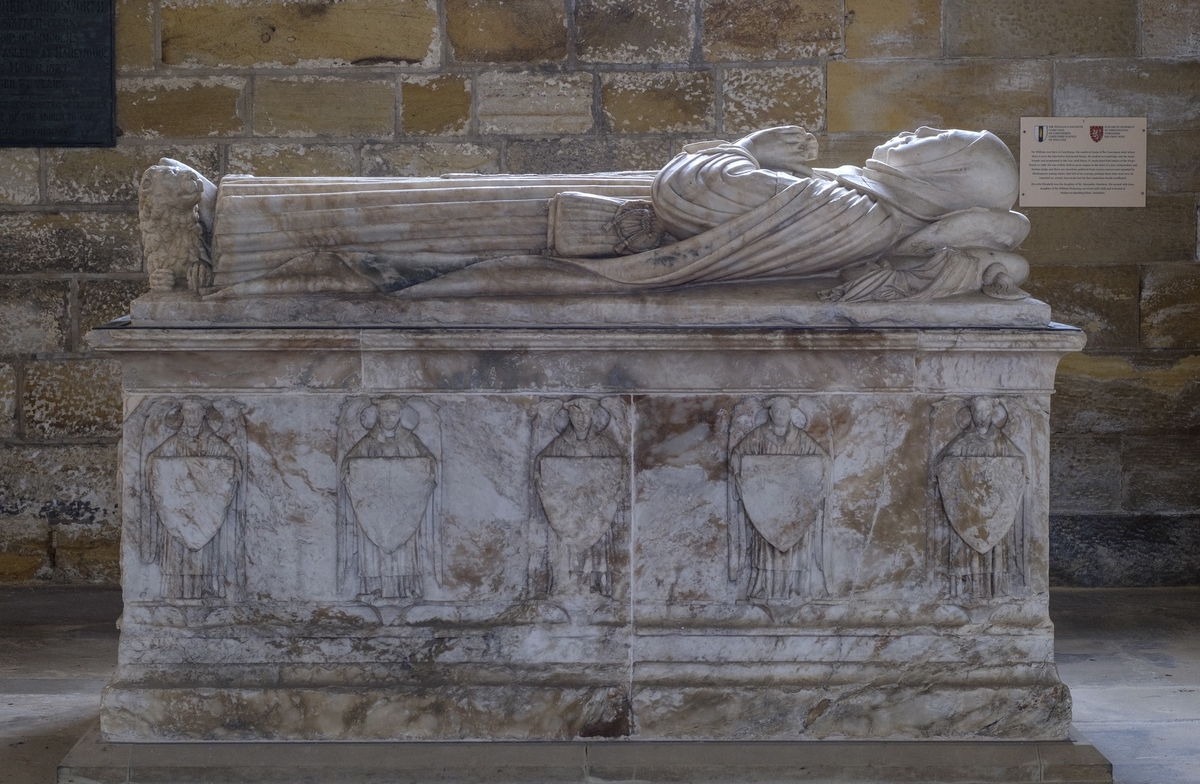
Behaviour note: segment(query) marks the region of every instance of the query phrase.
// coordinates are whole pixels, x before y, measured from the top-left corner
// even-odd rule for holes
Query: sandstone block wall
[[[0,149],[0,581],[111,582],[117,580],[116,443],[121,411],[116,363],[87,352],[80,338],[92,327],[120,315],[145,287],[136,226],[136,183],[140,171],[169,153],[210,175],[430,175],[446,172],[571,172],[659,167],[684,143],[781,123],[800,123],[820,135],[823,165],[859,162],[889,133],[921,125],[992,129],[1017,148],[1021,115],[1147,115],[1150,190],[1146,209],[1029,209],[1034,230],[1023,248],[1035,268],[1029,290],[1052,303],[1057,319],[1086,329],[1090,348],[1063,363],[1053,413],[1053,574],[1062,583],[1129,585],[1200,583],[1200,267],[1197,251],[1197,194],[1200,184],[1200,0],[288,0],[117,0],[119,145],[107,150]]]

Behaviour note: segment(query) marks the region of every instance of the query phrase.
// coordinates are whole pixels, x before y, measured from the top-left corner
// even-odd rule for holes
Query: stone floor
[[[4,784],[49,784],[55,781],[57,765],[83,733],[97,720],[100,692],[115,666],[118,633],[114,623],[122,608],[119,591],[56,588],[0,589],[0,781]]]
[[[1062,679],[1070,686],[1074,701],[1074,727],[1114,764],[1114,781],[1141,784],[1200,783],[1200,588],[1171,589],[1058,589],[1052,592],[1051,614],[1056,626],[1056,657]]]
[[[1075,727],[1114,763],[1116,782],[1200,783],[1200,589],[1057,590],[1052,594],[1052,614],[1057,625],[1057,648],[1061,674],[1075,694]],[[50,784],[58,763],[96,718],[100,691],[115,661],[117,637],[114,622],[120,610],[119,594],[112,591],[38,588],[34,589],[0,589],[0,782],[15,784]]]

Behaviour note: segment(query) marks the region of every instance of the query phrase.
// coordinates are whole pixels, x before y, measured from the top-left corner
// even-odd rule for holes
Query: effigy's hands
[[[812,171],[805,163],[817,158],[818,150],[816,138],[802,127],[796,126],[781,126],[757,131],[742,138],[735,144],[752,154],[762,168],[799,174],[812,177]]]

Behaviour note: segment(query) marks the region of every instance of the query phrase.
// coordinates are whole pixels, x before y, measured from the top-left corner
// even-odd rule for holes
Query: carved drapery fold
[[[537,521],[533,522],[530,576],[533,597],[551,597],[583,591],[612,599],[617,582],[617,549],[624,542],[629,513],[627,409],[623,401],[616,398],[574,398],[564,402],[548,401],[532,422],[537,441],[556,432],[531,461]]]
[[[1017,403],[979,395],[958,406],[954,416],[959,432],[940,450],[933,463],[933,478],[940,509],[949,530],[945,555],[950,596],[968,599],[987,599],[1020,593],[1025,586],[1027,493],[1029,477],[1028,458],[1006,431],[1015,427]]]
[[[351,398],[343,404],[338,424],[337,577],[340,590],[353,593],[366,602],[422,599],[442,581],[441,527],[440,523],[442,490],[439,424],[435,407],[421,399],[386,396],[375,398]]]
[[[810,420],[791,397],[777,396],[764,401],[756,398],[744,399],[734,410],[729,427],[728,489],[729,579],[744,582],[746,597],[753,600],[783,600],[793,596],[812,597],[826,594],[824,559],[824,526],[827,502],[832,489],[830,474],[832,461],[828,452],[805,430]]]
[[[168,600],[230,600],[245,581],[243,543],[246,509],[246,435],[241,404],[227,398],[213,400],[193,396],[161,399],[142,405],[136,418],[140,426],[140,466],[134,481],[140,508],[136,537],[141,562],[157,564],[162,574],[162,596]]]

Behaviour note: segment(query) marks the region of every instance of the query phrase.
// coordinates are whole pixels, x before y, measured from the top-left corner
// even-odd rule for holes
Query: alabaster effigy
[[[1015,204],[1017,165],[991,133],[924,129],[884,142],[864,167],[811,168],[813,137],[790,126],[688,148],[660,171],[561,176],[460,175],[425,179],[224,178],[218,186],[173,160],[150,169],[143,180],[141,214],[152,292],[134,303],[130,320],[92,332],[90,342],[123,362],[126,413],[122,451],[124,609],[118,673],[103,695],[102,730],[110,740],[946,739],[1066,739],[1072,703],[1055,670],[1048,607],[1048,406],[1058,358],[1083,346],[1079,330],[1050,323],[1050,309],[1019,289],[1029,269],[1016,250],[1029,228]]]

